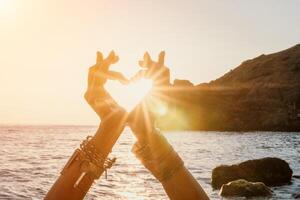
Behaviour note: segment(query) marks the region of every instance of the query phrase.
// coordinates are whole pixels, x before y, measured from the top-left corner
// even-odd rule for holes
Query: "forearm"
[[[195,179],[185,167],[183,162],[180,157],[173,149],[164,137],[155,131],[153,132],[155,133],[145,134],[149,136],[147,143],[139,144],[139,142],[136,143],[133,149],[133,151],[143,164],[160,182],[163,186],[167,194],[171,200],[192,199],[202,199],[204,200],[209,199],[203,189]]]
[[[183,200],[181,199],[190,200],[207,200],[209,199],[207,195],[195,178],[192,175],[185,167],[184,167],[179,170],[168,180],[161,182],[167,194],[171,200]]]
[[[118,112],[102,120],[99,128],[94,136],[94,137],[83,143],[82,142],[81,148],[77,149],[69,160],[62,171],[60,176],[53,185],[44,199],[51,200],[61,199],[70,200],[82,200],[93,183],[95,179],[99,178],[103,173],[105,169],[105,161],[112,148],[122,131],[125,123],[123,121],[125,113],[121,110],[117,111]]]
[[[112,110],[108,117],[106,117],[102,120],[98,130],[97,131],[94,137],[94,139],[96,146],[97,150],[101,153],[103,157],[107,157],[108,156],[117,140],[124,129],[126,123],[126,119],[127,115],[125,111],[121,109]]]

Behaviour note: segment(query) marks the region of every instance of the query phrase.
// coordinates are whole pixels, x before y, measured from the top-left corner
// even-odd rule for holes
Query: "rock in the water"
[[[268,186],[277,186],[285,184],[290,182],[292,177],[292,171],[287,162],[281,159],[277,158],[272,158],[269,157],[260,159],[253,160],[249,160],[236,165],[232,165],[230,166],[226,165],[222,165],[217,167],[213,169],[212,176],[212,184],[213,188],[218,189],[224,184],[228,183],[228,182],[240,179],[244,179],[251,182],[262,182]]]
[[[246,181],[247,180],[239,179],[241,180],[237,180],[227,183],[228,184],[223,184],[220,191],[220,195],[223,196],[234,196],[245,197],[264,196],[268,196],[272,195],[272,191],[263,183],[262,182],[258,182],[254,183]]]
[[[299,193],[293,194],[292,197],[296,199],[300,199],[300,191]]]

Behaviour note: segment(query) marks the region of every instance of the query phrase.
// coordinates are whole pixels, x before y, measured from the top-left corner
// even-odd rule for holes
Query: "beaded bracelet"
[[[105,174],[107,177],[107,169],[111,168],[114,163],[116,162],[116,158],[104,158],[104,156],[97,150],[92,136],[88,136],[80,145],[80,148],[76,149],[76,150],[71,157],[61,172],[61,174],[65,174],[64,173],[69,167],[73,162],[74,160],[78,160],[81,162],[80,167],[80,171],[82,172],[82,176],[80,177],[79,178],[76,185],[80,182],[83,177],[83,176],[88,175],[92,178],[94,179],[98,179],[105,170]]]

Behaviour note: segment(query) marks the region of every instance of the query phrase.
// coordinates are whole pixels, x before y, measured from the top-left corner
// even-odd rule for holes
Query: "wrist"
[[[180,157],[174,150],[168,142],[162,135],[157,132],[151,133],[151,139],[145,143],[142,144],[138,141],[133,147],[132,151],[136,156],[149,171],[161,182],[167,181],[175,174],[184,166],[184,164]]]

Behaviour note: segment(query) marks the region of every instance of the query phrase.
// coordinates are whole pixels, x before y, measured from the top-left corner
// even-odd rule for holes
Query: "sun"
[[[121,107],[125,108],[128,112],[132,111],[133,108],[139,104],[144,97],[149,93],[152,88],[152,80],[142,78],[140,80],[132,82],[131,83],[127,85],[123,85],[120,83],[116,81],[108,81],[105,86],[106,90],[109,92],[112,97]]]
[[[0,10],[4,10],[5,8],[8,4],[8,0],[0,0]]]
[[[14,4],[13,0],[0,0],[0,16],[3,17],[10,17],[12,15],[16,14],[16,8]]]

